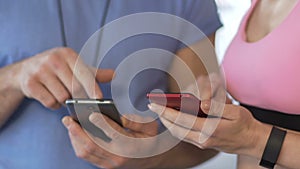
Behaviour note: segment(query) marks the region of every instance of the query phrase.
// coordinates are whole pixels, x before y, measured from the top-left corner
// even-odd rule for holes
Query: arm
[[[175,78],[178,78],[187,80],[183,87],[183,88],[187,88],[197,77],[204,75],[206,75],[212,72],[207,72],[206,68],[205,66],[209,65],[216,73],[219,69],[218,62],[217,63],[217,58],[214,52],[215,37],[215,33],[206,38],[202,40],[201,40],[194,44],[189,47],[179,50],[176,54],[178,57],[178,59],[174,59],[170,66],[169,71],[173,73],[175,76]],[[188,67],[192,72],[194,76],[192,77],[185,77],[184,73],[183,75],[181,69],[181,68],[180,61],[183,61]],[[169,77],[169,90],[173,92],[179,92],[179,89],[174,78],[173,77]],[[205,64],[202,63],[205,62]]]
[[[0,71],[0,101],[1,105],[0,114],[0,128],[12,114],[20,104],[24,97],[23,93],[17,88],[16,75],[17,69],[19,69],[19,64],[14,64],[1,68]]]
[[[299,163],[300,149],[299,143],[300,137],[300,132],[296,132],[291,130],[284,129],[282,129],[287,131],[287,133],[284,141],[282,147],[280,154],[277,161],[277,165],[287,168],[299,168],[300,162]],[[246,155],[257,158],[257,159],[261,159],[264,150],[270,133],[272,128],[272,126],[267,124],[261,123],[257,126],[257,129],[254,135],[255,137],[256,138],[251,147]]]

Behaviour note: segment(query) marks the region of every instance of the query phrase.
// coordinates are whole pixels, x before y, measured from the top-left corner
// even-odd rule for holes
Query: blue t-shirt
[[[127,0],[111,1],[106,16],[103,17],[107,1],[103,0],[62,0],[61,15],[59,13],[59,1],[47,0],[28,0],[24,1],[8,0],[10,1],[0,0],[0,68],[14,63],[48,49],[64,45],[64,39],[67,45],[79,53],[84,44],[93,33],[98,30],[103,19],[107,23],[127,15],[144,12],[159,12],[171,14],[181,17],[189,21],[198,27],[207,35],[209,35],[217,30],[221,25],[217,15],[216,8],[213,0],[153,0],[149,1],[133,0]],[[83,160],[76,157],[71,145],[67,132],[61,122],[61,118],[67,114],[67,110],[63,108],[53,111],[44,107],[37,101],[30,99],[24,99],[24,100],[14,114],[0,130],[0,168],[8,168],[15,169],[24,168],[37,169],[44,168],[42,169],[94,168],[94,166]],[[139,35],[132,37],[120,42],[111,49],[99,67],[111,68],[115,69],[121,61],[129,55],[141,49],[154,48],[160,48],[174,53],[182,46],[177,40],[159,35],[148,34],[146,35]],[[138,74],[131,82],[129,91],[132,104],[139,110],[146,110],[147,100],[144,94],[154,89],[158,89],[166,90],[166,74],[160,71],[154,70]],[[109,83],[100,86],[104,93],[105,97],[111,97],[111,91]],[[166,57],[155,61],[157,64],[167,68],[170,58]],[[65,36],[62,36],[64,31]]]

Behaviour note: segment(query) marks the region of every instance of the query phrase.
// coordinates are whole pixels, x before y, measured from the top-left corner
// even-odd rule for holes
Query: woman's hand
[[[199,76],[197,79],[197,84],[191,84],[183,91],[181,92],[189,93],[193,94],[201,100],[201,108],[203,109],[205,104],[209,104],[209,101],[212,100],[222,103],[231,103],[231,101],[227,96],[226,94],[225,83],[220,73],[213,73],[206,76]]]
[[[206,113],[211,110],[210,114],[216,116],[212,118],[200,118],[168,108],[163,107],[155,104],[150,104],[149,108],[153,111],[160,114],[160,118],[162,122],[170,131],[174,136],[182,139],[187,142],[191,143],[203,149],[210,148],[229,153],[241,154],[254,156],[259,158],[263,152],[265,144],[271,130],[271,126],[265,125],[254,119],[249,111],[243,107],[230,104],[226,104],[222,113],[213,111],[219,109],[210,109],[209,104],[205,104],[204,109]]]

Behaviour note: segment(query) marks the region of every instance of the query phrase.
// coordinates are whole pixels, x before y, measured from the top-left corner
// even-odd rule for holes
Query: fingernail
[[[210,102],[208,101],[203,101],[202,104],[202,108],[206,110],[208,110],[210,106]]]
[[[209,104],[207,103],[205,103],[204,106],[205,109],[208,109],[209,108]]]
[[[73,120],[69,117],[64,117],[62,120],[63,123],[65,127],[67,127],[71,124],[71,120]]]
[[[121,122],[123,126],[127,126],[127,119],[124,117],[119,118],[121,119]]]
[[[148,108],[152,111],[156,113],[160,114],[164,111],[163,110],[162,106],[160,106],[154,103],[150,103],[152,104],[148,104]]]

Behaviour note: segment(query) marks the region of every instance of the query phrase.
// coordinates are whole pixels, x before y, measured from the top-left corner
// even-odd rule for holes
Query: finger
[[[201,102],[201,108],[205,114],[209,115],[211,117],[219,117],[226,118],[224,117],[223,116],[224,109],[223,108],[225,107],[225,103],[220,103],[213,100],[206,100]]]
[[[78,64],[79,66],[77,67],[78,71],[75,75],[80,82],[84,88],[89,97],[94,98],[102,98],[103,96],[102,92],[96,81],[94,74],[91,72],[90,71],[87,66],[83,63],[79,61]]]
[[[62,120],[63,123],[66,128],[68,129],[70,137],[72,137],[72,140],[77,143],[78,147],[76,147],[82,151],[79,152],[83,153],[86,153],[105,159],[108,153],[96,144],[94,142],[88,134],[82,129],[78,123],[73,120],[70,116],[65,116]],[[84,154],[82,155],[86,155],[86,156],[88,155]]]
[[[213,100],[209,100],[211,101],[203,101],[201,104],[201,108],[203,111],[205,113],[212,117],[218,117],[224,119],[230,120],[234,119],[233,113],[231,108],[233,106],[230,104],[226,104],[226,103]]]
[[[118,140],[118,139],[121,135],[126,135],[126,131],[119,125],[109,118],[104,115],[100,113],[92,113],[89,117],[89,119],[94,125],[103,130],[104,133],[113,140]]]
[[[95,76],[90,70],[88,66],[84,64],[80,57],[76,57],[72,56],[74,57],[67,57],[68,59],[68,64],[74,75],[78,80],[83,87],[87,94],[90,98],[102,98],[103,96],[102,92],[96,81]]]
[[[199,87],[199,91],[201,100],[207,100],[211,99],[213,94],[211,93],[213,93],[211,89],[211,83],[209,82],[209,78],[206,76],[202,76],[200,77],[199,77],[197,81],[198,81]]]
[[[175,129],[175,124],[172,122],[162,117],[160,117],[160,119],[163,125],[170,131],[173,136],[179,138],[181,140],[185,137],[187,133],[186,130],[180,129],[178,131],[176,127]]]
[[[70,136],[71,143],[75,152],[76,156],[89,162],[95,164],[93,165],[98,165],[102,164],[99,162],[102,161],[104,158],[99,157],[94,155],[90,153],[82,147],[84,147],[84,145],[82,145],[82,143],[78,141],[76,137],[74,137],[69,131],[69,138]]]
[[[69,116],[65,116],[62,120],[62,122],[67,129],[71,136],[73,137],[76,142],[81,144],[82,145],[86,145],[92,143],[89,141],[91,141],[88,136],[80,126],[77,122],[76,122]]]
[[[93,72],[95,76],[97,81],[102,83],[106,83],[111,81],[114,78],[115,74],[114,70],[110,69],[100,69],[92,68],[90,67],[91,72]]]
[[[196,83],[192,83],[194,84],[191,84],[186,88],[182,90],[182,93],[191,93],[192,94],[200,100],[201,100],[200,96],[199,85]]]
[[[161,116],[163,118],[169,121],[187,129],[198,130],[196,131],[201,131],[203,127],[203,125],[206,119],[204,118],[198,118],[197,116],[189,115],[191,114],[182,113],[173,109],[169,108],[165,108]],[[148,107],[153,111],[161,111],[158,109],[162,109],[162,106],[156,104],[152,104]]]
[[[157,134],[158,132],[158,125],[157,121],[152,118],[146,118],[136,115],[132,114],[128,114],[121,117],[121,118],[123,126],[126,128],[139,133],[145,133],[151,136],[153,136]]]
[[[201,109],[204,113],[208,115],[209,113],[211,101],[209,100],[202,100],[200,104],[201,104]]]
[[[216,96],[216,95],[219,91],[219,89],[223,89],[221,90],[225,91],[223,87],[221,82],[222,82],[221,76],[215,73],[214,73],[207,76],[202,76],[198,78],[198,82],[200,87],[199,88],[200,92],[201,100],[209,100],[214,97]]]
[[[199,144],[200,132],[192,131],[188,129],[180,127],[173,123],[167,120],[168,119],[161,118],[161,120],[165,127],[168,128],[168,129],[174,137],[177,137],[178,139],[186,141],[195,145],[199,146]]]
[[[66,99],[70,98],[70,94],[60,80],[55,75],[50,72],[46,73],[45,71],[44,77],[43,75],[40,80],[43,84],[54,97],[55,97],[56,101],[62,104],[64,104],[65,100],[68,100]]]
[[[30,84],[29,84],[27,96],[30,97],[31,97],[37,100],[46,107],[49,108],[53,109],[57,109],[61,106],[57,101],[55,98],[48,90],[44,85],[36,81],[35,81]]]
[[[75,76],[74,76],[72,71],[68,65],[65,61],[61,61],[60,66],[53,66],[52,64],[52,69],[55,73],[59,80],[63,83],[65,87],[72,96],[72,97],[81,98],[86,98],[87,96],[87,95],[84,90],[84,89],[79,82]]]
[[[81,145],[83,144],[80,142],[78,142],[77,138],[73,136],[73,135],[69,133],[69,136],[73,147],[77,157],[78,157],[87,161],[100,168],[112,168],[117,165],[108,157],[103,156],[105,155],[100,154],[94,155],[96,153],[92,153],[85,149],[85,145]]]

